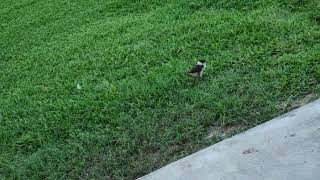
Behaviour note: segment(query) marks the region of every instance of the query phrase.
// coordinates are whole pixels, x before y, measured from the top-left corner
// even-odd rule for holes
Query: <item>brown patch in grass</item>
[[[225,139],[229,137],[246,129],[247,127],[248,126],[240,125],[233,125],[235,126],[219,127],[215,127],[211,128],[210,132],[209,133],[206,137],[206,139],[209,139],[215,137],[223,139]]]
[[[289,110],[295,109],[309,103],[310,102],[314,100],[318,97],[318,94],[313,93],[309,93],[307,94],[303,97],[299,99],[294,100],[290,99],[282,103],[278,106],[278,109],[284,110],[288,111]]]

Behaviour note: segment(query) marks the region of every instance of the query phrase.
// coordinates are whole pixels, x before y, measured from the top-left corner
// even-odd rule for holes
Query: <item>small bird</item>
[[[202,77],[204,71],[206,67],[206,61],[204,60],[200,60],[196,63],[198,64],[194,66],[188,73],[190,76],[197,77]]]

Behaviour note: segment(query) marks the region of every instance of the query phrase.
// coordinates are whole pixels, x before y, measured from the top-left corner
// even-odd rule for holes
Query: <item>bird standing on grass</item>
[[[192,68],[188,73],[190,76],[197,77],[202,77],[204,71],[206,67],[206,61],[204,60],[200,60],[196,63],[198,64]]]

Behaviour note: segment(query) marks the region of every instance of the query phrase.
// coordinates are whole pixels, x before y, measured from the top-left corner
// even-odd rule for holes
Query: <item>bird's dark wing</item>
[[[203,65],[197,65],[188,72],[190,73],[196,73],[200,72],[203,68]]]

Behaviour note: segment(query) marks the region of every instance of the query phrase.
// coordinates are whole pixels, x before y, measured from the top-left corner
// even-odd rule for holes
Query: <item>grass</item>
[[[183,0],[160,1],[88,0],[71,1],[2,0],[0,6],[0,179],[79,179],[132,179],[146,174],[175,160],[221,140],[219,135],[207,137],[212,128],[227,129],[234,127],[248,128],[266,121],[295,107],[294,103],[307,95],[316,98],[320,91],[319,81],[320,77],[320,7],[317,0],[227,0],[199,1]],[[187,77],[185,73],[195,62],[197,58],[206,58],[209,62],[203,79],[197,80]],[[83,88],[77,90],[77,83]]]

